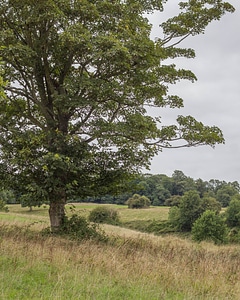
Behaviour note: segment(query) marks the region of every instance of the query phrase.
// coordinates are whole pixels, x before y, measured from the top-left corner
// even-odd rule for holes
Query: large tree
[[[0,135],[2,171],[6,179],[10,174],[11,182],[20,190],[21,194],[50,204],[49,212],[52,230],[58,230],[64,222],[64,206],[68,198],[77,194],[83,196],[111,192],[117,189],[128,175],[136,173],[143,167],[147,167],[151,158],[164,147],[177,147],[201,145],[212,145],[223,142],[222,132],[216,127],[205,126],[190,116],[179,116],[176,123],[171,126],[163,126],[159,119],[148,115],[148,108],[183,107],[183,101],[180,97],[168,94],[168,86],[182,79],[194,81],[196,77],[191,71],[179,69],[168,61],[177,57],[193,58],[195,54],[193,49],[179,48],[179,43],[189,36],[203,33],[206,27],[211,21],[220,19],[225,12],[233,12],[234,8],[229,4],[222,1],[191,0],[179,3],[180,14],[162,23],[159,38],[154,41],[150,38],[151,26],[145,14],[164,10],[164,0],[116,0],[112,1],[96,0],[0,0],[0,54],[4,63],[4,77],[8,84],[5,89],[7,97],[1,99]]]

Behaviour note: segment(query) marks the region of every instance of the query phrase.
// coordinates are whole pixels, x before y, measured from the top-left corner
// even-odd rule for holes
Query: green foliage
[[[166,220],[131,220],[133,221],[124,222],[123,226],[130,229],[140,231],[140,232],[151,233],[158,235],[168,233],[174,232],[175,231],[171,224]]]
[[[178,206],[180,202],[181,198],[180,194],[183,194],[188,191],[193,190],[197,191],[201,199],[203,199],[202,205],[204,210],[209,209],[219,211],[221,208],[221,203],[217,199],[217,192],[225,186],[231,187],[230,189],[235,191],[234,194],[238,195],[240,190],[239,183],[236,181],[227,183],[224,181],[216,180],[204,181],[200,179],[195,180],[191,177],[187,176],[181,171],[175,170],[171,177],[163,174],[143,174],[138,176],[126,184],[126,193],[115,195],[108,194],[103,196],[100,195],[95,197],[88,197],[84,199],[85,202],[108,203],[123,204],[134,194],[144,195],[151,200],[152,205],[157,206],[161,205],[170,206]],[[80,199],[76,199],[75,201],[80,201]]]
[[[139,177],[138,186],[138,190],[134,191],[140,195],[144,195],[147,197],[151,200],[152,205],[157,206],[163,205],[165,200],[171,196],[172,188],[172,179],[169,177],[163,174],[155,175],[146,174]]]
[[[145,196],[141,196],[137,194],[134,194],[133,196],[126,201],[126,205],[128,205],[128,208],[135,209],[143,208],[147,208],[150,207],[151,201]]]
[[[99,241],[107,241],[108,237],[102,229],[100,229],[98,225],[89,223],[85,217],[77,215],[78,214],[74,214],[70,217],[65,217],[64,222],[64,224],[61,228],[61,229],[59,233],[63,235],[68,237],[68,238],[81,241],[82,240],[93,239]]]
[[[151,220],[142,220],[137,219],[133,220],[126,221],[120,225],[122,226],[122,227],[130,229],[137,231],[143,232],[147,232],[148,226],[150,226],[153,221]]]
[[[169,206],[179,206],[181,200],[181,196],[179,195],[174,195],[169,198],[165,200],[164,205]]]
[[[4,82],[3,77],[4,74],[2,60],[0,56],[0,96],[1,102],[6,96],[4,92],[4,87],[6,86],[6,82]],[[0,47],[1,49],[1,45]]]
[[[181,196],[186,192],[190,190],[196,190],[195,184],[194,180],[190,177],[186,176],[183,172],[179,170],[175,170],[173,174],[172,173],[173,185],[173,195],[179,195]]]
[[[215,213],[214,211],[206,210],[194,223],[192,229],[192,239],[199,242],[205,240],[210,240],[217,244],[226,242],[227,238],[227,227],[223,218],[221,215]]]
[[[7,206],[6,207],[6,202],[4,200],[0,199],[0,211],[8,212],[9,210]]]
[[[229,242],[232,243],[240,244],[240,228],[238,227],[234,227],[229,231],[228,238]]]
[[[171,195],[169,190],[164,187],[160,185],[156,187],[155,186],[156,194],[157,195],[154,195],[152,203],[153,206],[159,206],[164,204],[165,200],[166,199],[170,197]]]
[[[221,203],[214,198],[215,197],[204,196],[201,201],[201,206],[203,211],[209,210],[213,211],[217,213],[220,213],[221,209]]]
[[[13,191],[12,190],[8,190],[4,189],[0,191],[0,199],[4,201],[7,204],[16,204],[17,202],[16,196],[15,195]]]
[[[166,220],[162,221],[152,220],[148,225],[145,232],[152,233],[156,234],[157,235],[168,233],[174,232],[175,231],[170,222]]]
[[[0,32],[1,40],[0,55],[2,59],[3,79],[8,84],[4,87],[7,97],[0,97],[0,117],[1,171],[3,179],[8,181],[8,185],[22,195],[27,194],[27,199],[34,202],[39,201],[50,203],[50,219],[52,228],[58,229],[64,218],[64,209],[58,210],[58,206],[67,204],[67,200],[79,195],[81,198],[118,192],[123,190],[126,181],[144,167],[149,167],[151,158],[163,148],[204,145],[212,145],[225,142],[221,130],[214,126],[205,126],[191,116],[179,116],[174,125],[163,126],[159,118],[148,115],[146,107],[151,106],[162,109],[167,106],[173,108],[183,106],[183,101],[179,96],[169,94],[169,85],[174,84],[183,79],[193,81],[197,78],[191,71],[177,68],[175,64],[169,64],[169,58],[174,59],[178,57],[192,58],[195,54],[192,49],[179,48],[179,43],[188,36],[202,33],[210,22],[218,19],[227,12],[233,12],[234,8],[229,4],[222,1],[191,1],[180,5],[180,14],[160,24],[163,32],[154,42],[151,38],[151,25],[144,14],[165,10],[162,1],[51,1],[11,1],[3,0],[0,4]],[[156,201],[163,201],[164,193]]]
[[[90,212],[88,219],[90,222],[101,223],[111,224],[115,225],[119,224],[119,214],[117,210],[116,209],[100,206],[98,207],[97,207]]]
[[[44,202],[44,204],[47,203],[43,201],[42,195],[38,197],[37,198],[37,193],[29,192],[30,193],[23,194],[20,198],[20,202],[22,207],[29,207],[29,208],[31,211],[33,207],[40,207]]]
[[[169,213],[168,219],[170,224],[171,224],[171,226],[176,230],[180,230],[180,224],[181,212],[179,208],[180,207],[174,206],[170,208]]]
[[[200,198],[199,193],[193,190],[185,193],[180,199],[177,206],[170,207],[169,216],[169,221],[176,230],[183,231],[191,231],[192,226],[194,222],[198,219],[203,212],[207,210],[211,210],[217,214],[221,211],[221,205],[215,198],[207,196]]]
[[[240,195],[236,196],[231,200],[229,205],[225,213],[227,225],[230,227],[240,227]]]
[[[199,193],[200,197],[202,197],[207,193],[209,192],[209,188],[208,183],[207,181],[203,181],[203,180],[199,178],[200,179],[195,180],[195,186],[197,190]]]
[[[227,207],[229,204],[233,196],[238,194],[239,192],[235,187],[229,184],[224,184],[226,185],[221,185],[223,186],[219,188],[216,194],[216,197],[219,202],[220,202],[223,207]]]
[[[190,231],[195,220],[197,220],[203,211],[203,209],[201,206],[201,199],[197,191],[187,191],[182,197],[179,205],[177,209],[175,207],[174,212],[174,214],[172,213],[169,214],[170,220],[175,226],[177,222],[177,228],[181,231]],[[173,209],[171,207],[170,211]]]

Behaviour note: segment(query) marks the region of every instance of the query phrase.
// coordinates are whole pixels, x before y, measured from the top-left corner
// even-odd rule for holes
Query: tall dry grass
[[[19,228],[3,225],[1,229],[0,258],[1,256],[0,298],[5,300],[12,299],[104,299],[140,299],[144,300],[173,299],[240,299],[240,246],[217,246],[207,243],[198,244],[173,236],[158,237],[127,230],[118,231],[116,227],[110,226],[104,227],[111,237],[109,244],[103,244],[90,241],[79,243],[56,237],[45,237],[36,232],[32,232]]]

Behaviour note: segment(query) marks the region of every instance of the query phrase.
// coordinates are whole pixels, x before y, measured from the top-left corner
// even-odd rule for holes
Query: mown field
[[[64,299],[81,300],[94,299],[98,300],[115,299],[146,300],[169,299],[240,299],[240,247],[232,245],[218,246],[205,242],[200,244],[194,243],[190,240],[171,235],[157,236],[143,233],[117,226],[103,225],[104,229],[110,238],[109,243],[102,243],[91,241],[78,242],[58,237],[41,235],[40,230],[48,226],[48,214],[47,207],[35,208],[30,212],[28,208],[22,208],[17,205],[13,205],[8,213],[0,213],[0,299],[25,299]],[[168,208],[164,207],[158,207],[142,210],[130,210],[123,206],[112,206],[118,209],[122,222],[157,220],[167,220]],[[74,208],[86,216],[97,205],[87,204],[77,204]],[[70,204],[66,210],[70,213]]]

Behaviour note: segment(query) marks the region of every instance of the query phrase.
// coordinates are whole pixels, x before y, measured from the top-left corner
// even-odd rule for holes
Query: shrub
[[[217,244],[226,242],[227,236],[227,227],[221,215],[217,214],[213,211],[207,210],[201,216],[201,217],[196,220],[193,225],[192,230],[192,239],[199,242],[205,240],[210,240]]]
[[[7,206],[6,207],[6,202],[5,201],[0,199],[0,211],[8,212],[9,210]]]
[[[100,241],[107,241],[107,237],[103,230],[100,229],[97,224],[93,224],[89,223],[85,217],[77,215],[78,214],[73,214],[70,218],[66,217],[64,223],[63,227],[61,229],[60,234],[63,235],[67,235],[70,239],[79,240],[92,239]]]
[[[145,196],[141,196],[137,194],[134,194],[133,196],[126,201],[126,203],[128,206],[128,208],[135,209],[144,208],[148,208],[151,204],[151,203],[150,199]]]
[[[88,218],[89,222],[100,223],[114,224],[113,225],[119,224],[119,216],[118,211],[112,208],[105,207],[101,206],[99,206],[91,211]]]
[[[169,222],[174,229],[177,230],[181,229],[180,226],[180,220],[181,214],[180,216],[180,211],[179,207],[175,206],[174,206],[170,208],[168,218]]]
[[[206,196],[202,198],[201,202],[202,210],[204,211],[209,210],[217,212],[215,213],[220,213],[221,209],[221,203],[214,198],[215,197]]]
[[[226,221],[228,226],[231,227],[240,227],[240,201],[239,197],[235,196],[230,202],[229,206],[226,211],[225,216],[226,214]]]
[[[238,194],[238,192],[236,188],[228,184],[227,184],[225,185],[224,185],[220,188],[217,190],[216,197],[219,202],[220,202],[223,207],[227,207],[232,199],[232,198]]]
[[[235,228],[231,228],[231,229],[228,236],[230,244],[231,243],[235,243],[239,244],[240,242],[240,228],[238,227],[233,227]]]
[[[181,199],[182,196],[178,195],[174,195],[169,198],[165,200],[164,205],[167,206],[179,206]]]

